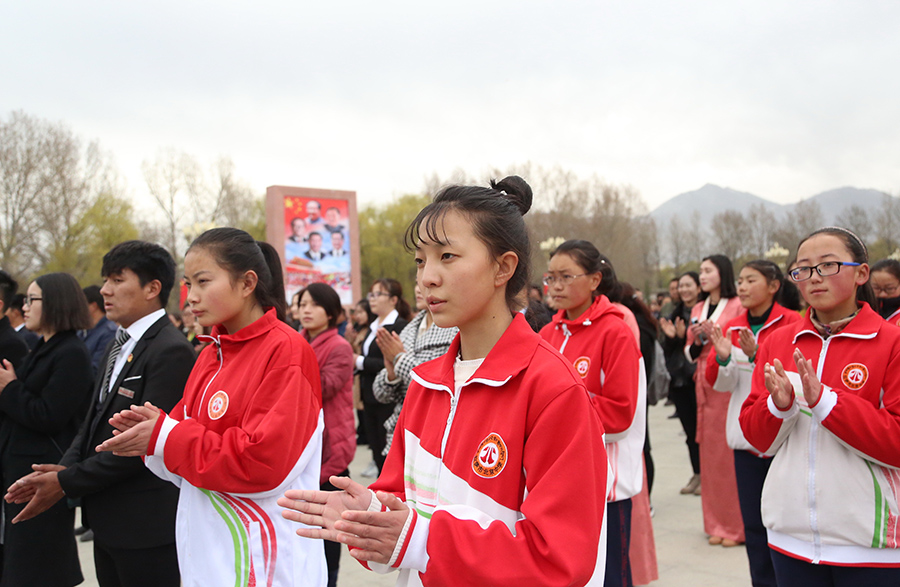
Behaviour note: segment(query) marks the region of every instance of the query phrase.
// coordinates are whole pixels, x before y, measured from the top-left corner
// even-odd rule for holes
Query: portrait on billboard
[[[342,305],[351,306],[359,295],[353,292],[358,289],[358,240],[355,201],[355,193],[305,188],[290,188],[275,186],[268,189],[267,196],[267,226],[272,227],[273,223],[269,221],[269,213],[275,214],[276,203],[278,209],[276,221],[279,230],[267,230],[268,241],[282,253],[285,271],[285,294],[288,302],[297,291],[314,282],[325,282],[340,294]]]

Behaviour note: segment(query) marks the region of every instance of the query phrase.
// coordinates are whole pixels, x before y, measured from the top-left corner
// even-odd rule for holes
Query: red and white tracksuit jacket
[[[606,433],[607,451],[612,475],[607,500],[612,502],[628,499],[639,493],[643,485],[643,447],[646,423],[646,376],[641,353],[631,329],[623,319],[623,314],[603,295],[599,295],[583,315],[575,320],[567,320],[563,309],[540,332],[541,336],[567,358],[581,377],[591,396],[591,401],[599,414]]]
[[[762,515],[771,548],[793,557],[817,563],[858,566],[900,566],[900,417],[900,329],[886,322],[865,304],[856,317],[838,333],[823,340],[808,318],[771,334],[758,351],[750,396],[741,410],[740,421],[745,436],[757,450],[775,455],[762,492]],[[793,384],[795,397],[788,410],[777,409],[765,387],[763,366],[779,357]],[[792,354],[797,347],[812,363],[824,388],[814,406],[807,405]]]
[[[741,349],[739,333],[741,328],[750,329],[747,310],[729,322],[723,330],[723,335],[730,337],[732,344],[731,354],[728,362],[725,366],[719,365],[714,347],[708,355],[705,375],[708,382],[715,391],[731,393],[726,420],[726,439],[729,447],[735,450],[746,450],[759,454],[757,450],[747,441],[740,427],[739,418],[742,405],[751,393],[751,382],[754,365]],[[778,329],[803,320],[799,313],[786,309],[775,302],[766,322],[754,336],[759,345]]]
[[[318,367],[315,354],[301,335],[277,319],[272,309],[261,318],[230,336],[216,327],[211,337],[214,342],[202,351],[187,382],[183,398],[167,416],[158,419],[145,462],[155,474],[180,486],[176,525],[177,548],[183,586],[217,585],[262,586],[326,585],[327,575],[322,541],[299,539],[295,534],[296,524],[283,518],[276,500],[288,489],[319,489],[323,421]]]
[[[414,509],[411,521],[401,538],[393,567],[401,569],[397,585],[498,586],[603,585],[606,546],[603,528],[607,467],[602,425],[580,380],[569,363],[532,331],[519,313],[472,377],[455,393],[454,364],[460,348],[458,335],[444,356],[413,368],[413,376],[382,474],[370,489],[394,493]],[[390,570],[388,566],[368,562],[368,567],[381,573]]]

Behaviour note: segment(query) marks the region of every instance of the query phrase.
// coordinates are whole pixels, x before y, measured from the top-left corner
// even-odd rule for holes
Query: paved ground
[[[655,512],[654,527],[660,580],[652,583],[653,587],[745,587],[750,585],[745,551],[743,547],[727,549],[709,546],[702,528],[700,498],[695,496],[681,496],[678,491],[690,477],[690,468],[683,433],[677,420],[665,418],[672,413],[672,408],[661,406],[650,407],[651,441],[656,468],[656,479],[651,496]],[[344,551],[338,587],[386,587],[394,585],[394,575],[381,576],[365,570]],[[87,579],[82,585],[96,587],[90,543],[80,545],[82,568]],[[351,467],[351,475],[361,481],[360,473],[368,463],[369,453],[367,447],[361,447]]]

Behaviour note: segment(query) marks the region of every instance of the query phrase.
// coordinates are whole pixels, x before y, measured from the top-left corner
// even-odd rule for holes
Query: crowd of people
[[[529,278],[531,248],[523,217],[531,207],[532,189],[518,176],[487,185],[445,187],[412,221],[403,237],[416,262],[415,315],[398,281],[384,275],[352,309],[328,283],[310,283],[286,300],[283,268],[276,249],[235,228],[213,228],[193,240],[184,259],[185,302],[177,313],[165,313],[177,278],[174,259],[156,244],[133,240],[116,245],[103,257],[102,286],[81,287],[66,272],[41,275],[19,294],[17,281],[0,270],[0,469],[5,484],[0,585],[70,586],[82,582],[74,528],[76,506],[92,538],[99,585],[336,585],[342,549],[375,572],[398,571],[397,585],[645,585],[658,577],[651,519],[654,470],[647,407],[666,395],[685,433],[690,472],[681,494],[701,496],[704,530],[712,547],[745,545],[752,585],[900,585],[900,378],[900,263],[888,259],[870,265],[865,244],[849,230],[826,226],[803,239],[787,271],[764,258],[744,263],[737,274],[729,258],[713,253],[650,299],[617,277],[613,262],[587,240],[567,240],[554,249],[541,287]],[[370,484],[350,478],[349,466],[361,443],[371,451]]]

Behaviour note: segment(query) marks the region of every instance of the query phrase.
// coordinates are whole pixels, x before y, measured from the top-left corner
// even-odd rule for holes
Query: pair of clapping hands
[[[19,514],[12,520],[14,524],[34,517],[50,508],[63,497],[64,493],[58,479],[58,475],[65,467],[55,464],[32,464],[33,472],[19,479],[8,488],[4,498],[7,503],[27,504]],[[120,456],[140,456],[146,454],[151,436],[160,413],[159,409],[148,402],[141,406],[132,405],[130,409],[118,413],[109,420],[114,428],[113,437],[104,442],[95,449],[99,452],[108,451]]]

